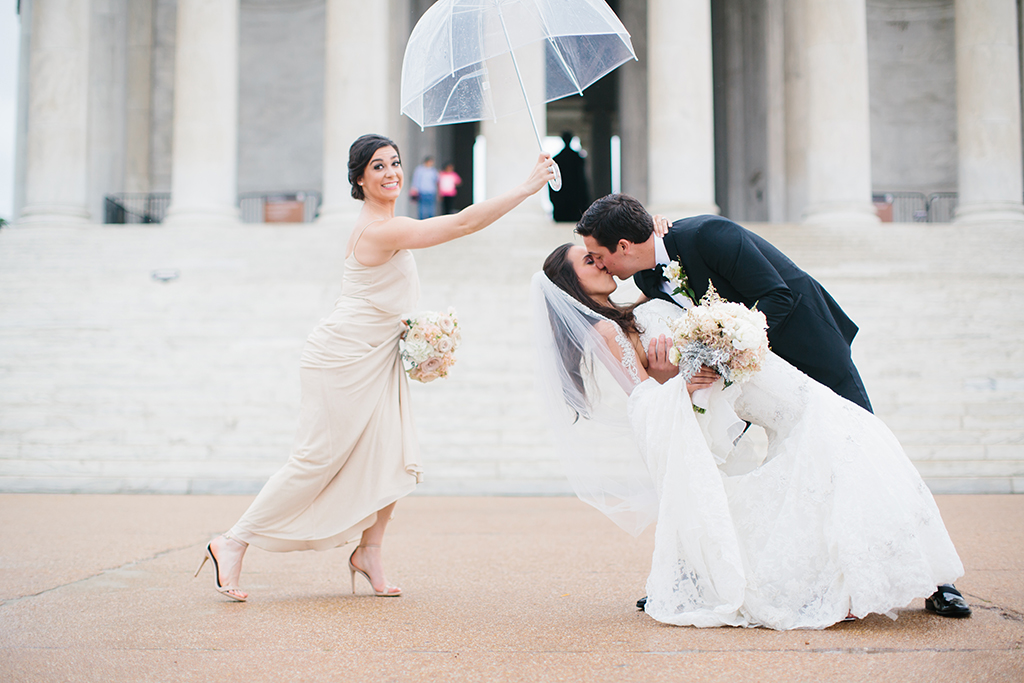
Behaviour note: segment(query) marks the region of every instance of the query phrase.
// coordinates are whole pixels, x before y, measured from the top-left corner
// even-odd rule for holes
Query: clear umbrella
[[[544,61],[544,103],[578,93],[623,63],[635,58],[629,35],[615,14],[603,0],[439,0],[424,13],[410,35],[403,62],[401,95],[402,111],[422,127],[490,119],[527,109],[540,147],[542,143],[515,53],[543,41]],[[560,176],[551,182],[554,190],[560,189]]]

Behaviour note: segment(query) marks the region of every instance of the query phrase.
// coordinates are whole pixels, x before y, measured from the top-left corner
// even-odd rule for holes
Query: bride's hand
[[[531,195],[543,188],[546,183],[555,177],[551,155],[546,152],[542,152],[539,156],[536,164],[527,180],[523,185],[527,192]]]
[[[657,237],[662,238],[667,234],[670,224],[666,217],[659,215],[653,215],[654,233]]]
[[[711,368],[704,366],[701,370],[694,375],[687,384],[687,391],[692,396],[695,391],[712,386],[721,376]]]
[[[646,352],[647,358],[647,371],[649,376],[654,378],[658,383],[663,384],[678,374],[678,366],[671,363],[668,358],[669,352],[672,347],[672,340],[665,334],[652,339]]]

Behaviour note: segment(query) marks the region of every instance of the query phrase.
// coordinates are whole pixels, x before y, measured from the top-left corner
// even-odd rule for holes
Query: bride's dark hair
[[[556,248],[546,259],[542,270],[551,282],[588,308],[619,325],[627,333],[640,334],[633,313],[636,304],[621,307],[615,306],[610,307],[601,305],[586,293],[579,281],[572,263],[568,257],[568,252],[574,245],[568,242]]]
[[[582,287],[572,263],[568,257],[568,252],[574,245],[569,242],[556,248],[546,259],[543,266],[543,272],[553,284],[587,308],[595,312],[593,324],[599,322],[602,318],[610,320],[617,324],[627,333],[640,333],[633,315],[634,305],[619,307],[604,306],[595,301]],[[587,394],[581,366],[583,359],[582,350],[578,343],[570,341],[572,337],[559,317],[549,310],[549,318],[559,354],[574,389],[579,393],[575,396],[565,395],[569,405],[585,405]]]

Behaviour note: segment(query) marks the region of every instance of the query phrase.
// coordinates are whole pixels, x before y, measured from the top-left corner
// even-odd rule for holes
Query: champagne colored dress
[[[332,313],[320,322],[307,339],[301,359],[301,407],[296,437],[289,461],[273,475],[229,534],[240,540],[269,551],[326,550],[354,541],[376,521],[376,512],[413,491],[422,474],[406,376],[399,351],[399,340],[403,331],[402,316],[411,313],[419,298],[419,283],[415,261],[409,250],[400,250],[387,263],[367,268],[350,255],[345,262],[342,292]]]

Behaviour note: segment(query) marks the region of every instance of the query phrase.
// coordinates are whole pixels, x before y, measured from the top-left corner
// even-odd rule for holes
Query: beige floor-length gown
[[[295,443],[288,463],[272,476],[246,512],[228,534],[268,551],[325,550],[356,540],[376,519],[376,512],[413,491],[421,476],[407,377],[399,353],[399,339],[403,331],[402,316],[411,313],[419,298],[419,282],[414,258],[409,250],[402,250],[381,266],[362,266],[352,254],[346,259],[342,293],[332,313],[320,322],[308,338],[301,359],[301,409]]]

